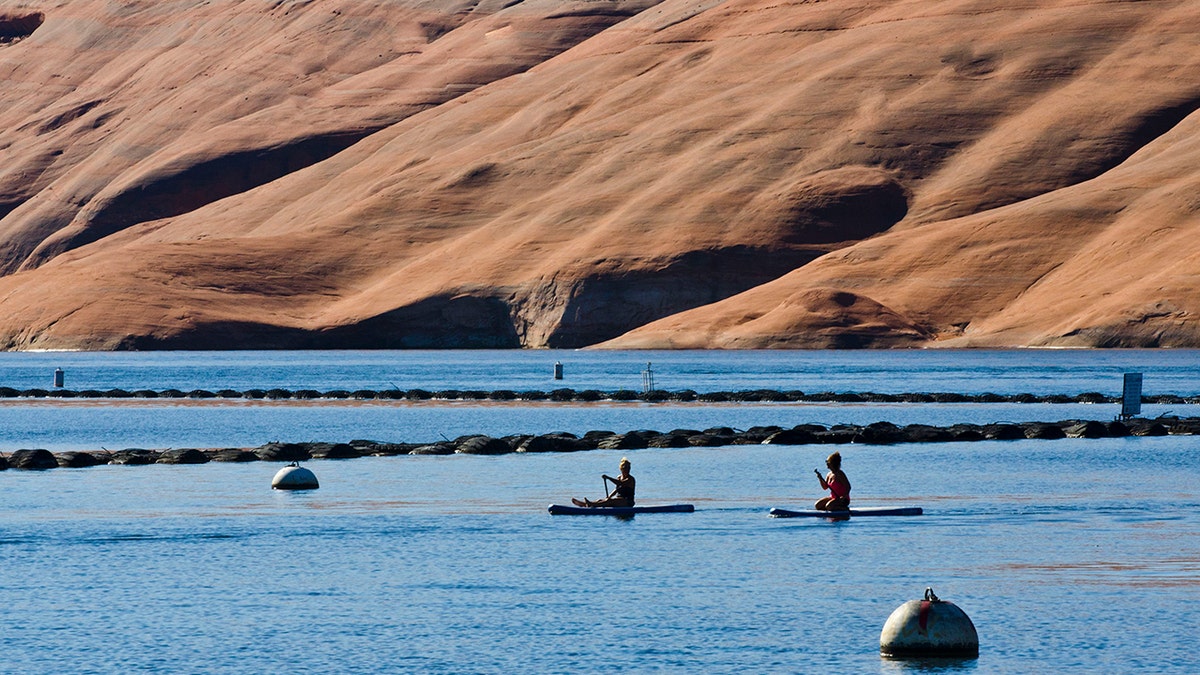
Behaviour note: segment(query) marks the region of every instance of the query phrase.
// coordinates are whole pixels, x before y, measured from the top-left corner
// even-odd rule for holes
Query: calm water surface
[[[695,514],[644,515],[631,519],[549,517],[546,504],[601,493],[600,473],[613,473],[621,453],[376,458],[308,463],[323,483],[319,491],[291,494],[267,489],[277,464],[123,467],[0,473],[0,598],[7,619],[0,671],[13,673],[536,672],[1024,673],[1045,672],[1200,673],[1194,642],[1200,604],[1200,438],[1163,438],[841,447],[858,505],[921,505],[926,516],[828,522],[769,519],[769,506],[803,507],[820,495],[811,474],[829,448],[762,446],[629,451],[642,503],[694,502]],[[36,440],[93,448],[106,438],[254,439],[269,433],[291,440],[339,440],[389,431],[375,420],[393,419],[389,437],[408,439],[440,429],[499,433],[508,428],[669,428],[760,419],[814,421],[1059,419],[1094,410],[1096,419],[1112,418],[1113,406],[805,406],[289,405],[9,404],[0,407],[4,445],[20,445],[39,428],[52,429]],[[936,664],[880,660],[878,634],[891,611],[928,587],[966,610],[980,632],[980,659]],[[1090,375],[1079,352],[1036,352],[1035,361],[1060,354],[1061,379],[1014,378],[1013,389],[1041,393],[1118,389],[1123,363],[1106,351]],[[973,354],[953,368],[965,386],[907,386],[926,375],[881,367],[873,386],[829,386],[831,390],[1003,391],[969,375],[979,364]],[[138,360],[116,369],[101,355],[4,355],[15,368],[41,372],[64,356],[82,359],[66,371],[160,369]],[[1131,352],[1147,374],[1147,391],[1196,354]],[[311,374],[299,371],[244,386],[318,386]],[[839,373],[870,365],[861,355],[832,354],[824,368]],[[219,388],[246,372],[219,382],[196,374],[194,387]],[[176,374],[144,386],[190,388]],[[735,370],[720,354],[708,371]],[[1162,390],[1190,394],[1180,377]],[[689,382],[678,388],[737,389]],[[493,381],[508,377],[493,360]],[[80,426],[54,432],[67,419]]]
[[[607,390],[643,388],[642,372],[650,362],[656,388],[669,390],[726,391],[765,388],[784,390],[893,393],[924,392],[1077,394],[1092,391],[1119,394],[1123,372],[1144,372],[1146,393],[1200,394],[1200,350],[1029,350],[976,351],[912,350],[832,352],[828,351],[590,351],[586,350],[372,351],[288,351],[97,353],[82,352],[0,353],[0,385],[19,389],[51,387],[53,370],[63,368],[66,387],[76,389],[246,389],[257,388],[379,390],[395,388],[548,390],[560,387]],[[554,363],[563,363],[564,380],[552,378]]]
[[[617,453],[487,457],[399,457],[309,463],[323,483],[317,492],[289,494],[266,489],[277,464],[117,467],[0,474],[6,496],[0,518],[1,601],[7,609],[5,672],[277,672],[291,658],[302,672],[581,672],[604,666],[631,672],[817,672],[927,672],[918,665],[879,660],[878,635],[890,611],[930,586],[970,614],[981,636],[981,658],[938,668],[938,672],[1197,672],[1193,638],[1200,612],[1199,443],[1189,438],[843,448],[858,504],[921,504],[925,517],[822,522],[769,519],[771,505],[800,506],[818,494],[810,473],[824,449],[741,446],[733,448],[631,451],[642,503],[692,502],[699,511],[631,519],[550,517],[544,505],[601,491],[600,472],[613,472]]]
[[[67,387],[74,389],[271,389],[472,389],[549,390],[560,387],[609,391],[641,388],[641,371],[651,362],[657,388],[729,391],[763,388],[845,392],[924,392],[1074,394],[1091,391],[1119,395],[1123,372],[1144,372],[1146,393],[1197,394],[1200,390],[1200,350],[1152,351],[1011,350],[854,352],[782,351],[742,352],[443,351],[62,353],[0,353],[0,385],[21,389],[49,387],[55,367],[64,369]],[[141,447],[250,447],[273,440],[324,441],[370,440],[428,442],[473,433],[496,435],[565,431],[706,428],[732,426],[891,422],[935,424],[1074,419],[1113,419],[1117,405],[973,405],[691,404],[577,404],[468,402],[195,400],[0,399],[0,452],[36,446],[53,450]],[[1200,405],[1147,405],[1144,415],[1200,415]],[[564,363],[565,380],[552,379],[554,362]]]

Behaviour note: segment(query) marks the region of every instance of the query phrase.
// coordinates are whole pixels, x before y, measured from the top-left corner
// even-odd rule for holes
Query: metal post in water
[[[654,385],[653,374],[651,366],[651,362],[647,362],[646,369],[642,371],[643,387],[643,393],[654,390]]]
[[[553,370],[553,376],[555,380],[563,380],[563,364],[560,362],[555,362]]]
[[[1141,413],[1141,407],[1143,376],[1143,373],[1124,373],[1122,400],[1122,409],[1120,415],[1121,419],[1129,419]]]
[[[57,368],[54,372],[53,379],[53,386],[57,388],[61,388],[64,386],[65,376],[64,372],[61,368]]]

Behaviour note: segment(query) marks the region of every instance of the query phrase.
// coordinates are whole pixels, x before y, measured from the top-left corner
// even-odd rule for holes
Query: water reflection
[[[964,673],[975,672],[979,666],[979,658],[938,658],[924,657],[918,658],[910,657],[906,658],[881,656],[879,672],[884,675],[907,675],[911,673]]]

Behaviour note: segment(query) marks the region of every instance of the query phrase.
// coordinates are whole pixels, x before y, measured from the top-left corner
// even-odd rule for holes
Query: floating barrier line
[[[800,402],[865,403],[989,403],[1110,404],[1122,402],[1122,397],[1090,392],[1073,395],[1056,394],[1036,395],[1027,393],[1004,395],[991,393],[969,394],[946,392],[889,394],[870,392],[805,392],[797,390],[758,389],[734,391],[697,392],[693,390],[666,391],[660,390],[637,391],[624,389],[611,391],[562,389],[517,391],[513,390],[428,390],[424,389],[344,390],[285,389],[281,388],[240,390],[222,389],[216,391],[167,389],[162,390],[88,389],[83,390],[0,387],[0,399],[22,398],[183,399],[322,400],[406,400],[413,401],[436,400],[586,402]],[[1159,394],[1142,396],[1142,403],[1176,405],[1200,403],[1200,395]]]
[[[590,431],[581,436],[563,432],[537,435],[523,434],[494,438],[480,433],[423,443],[352,440],[348,442],[271,442],[255,448],[175,448],[160,450],[136,448],[52,453],[44,449],[24,449],[0,455],[0,468],[35,469],[94,466],[100,464],[199,464],[211,461],[234,462],[266,461],[295,462],[316,459],[347,459],[366,456],[473,454],[494,455],[513,453],[577,452],[597,449],[628,450],[651,448],[712,447],[755,444],[790,446],[811,445],[930,443],[996,441],[1028,439],[1052,440],[1070,438],[1085,439],[1139,436],[1200,435],[1200,417],[1161,417],[1153,419],[1137,418],[1107,422],[1091,420],[1067,420],[1047,422],[972,424],[965,423],[944,427],[916,424],[900,426],[885,421],[864,425],[834,425],[802,424],[791,427],[758,426],[743,430],[715,426],[704,430],[676,429],[665,432],[644,429],[617,433],[610,431]]]

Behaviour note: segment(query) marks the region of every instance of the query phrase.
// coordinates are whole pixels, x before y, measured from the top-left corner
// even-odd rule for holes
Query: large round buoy
[[[315,474],[307,468],[301,467],[297,463],[293,462],[276,473],[272,481],[272,488],[283,490],[298,490],[317,489],[319,484]]]
[[[977,632],[972,622],[965,612],[951,602],[940,600],[930,588],[926,588],[923,600],[908,601],[896,609],[888,618],[881,632],[880,651],[882,655],[892,657],[942,657],[977,658],[979,652]]]

